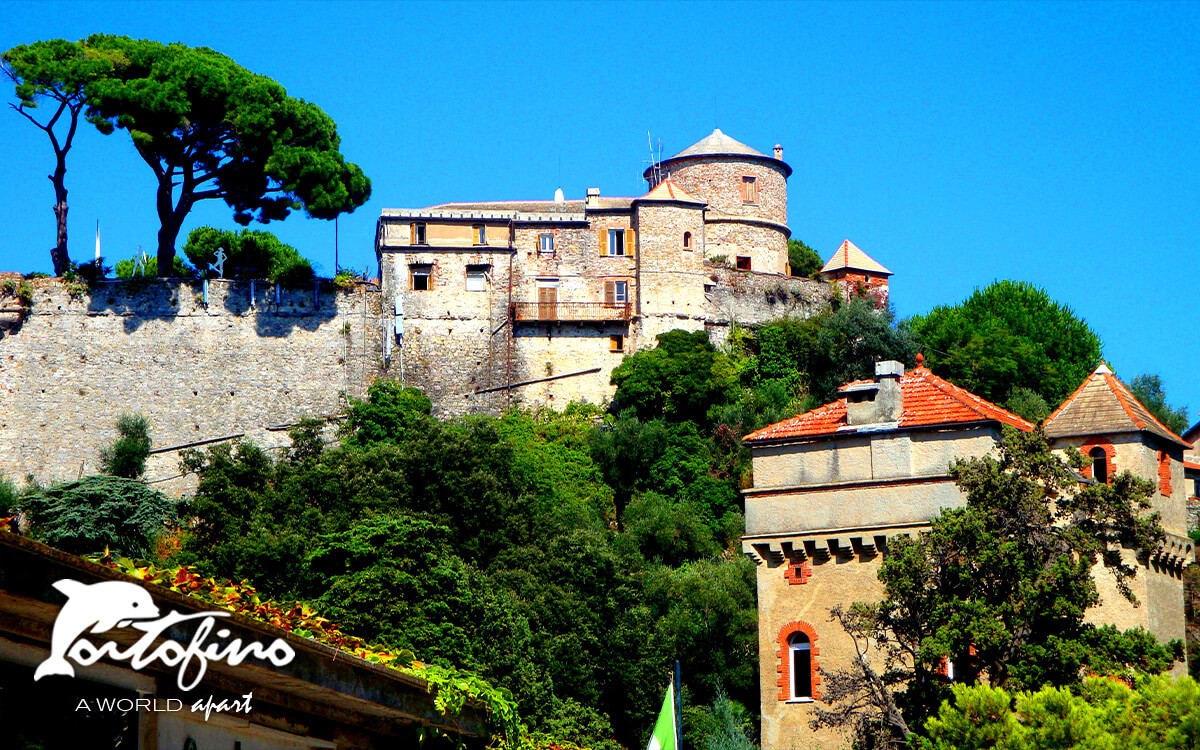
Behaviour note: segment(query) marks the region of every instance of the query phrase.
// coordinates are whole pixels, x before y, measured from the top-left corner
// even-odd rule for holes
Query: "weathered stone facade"
[[[830,284],[781,275],[786,265],[786,164],[726,138],[699,143],[744,150],[738,154],[694,154],[668,163],[705,194],[698,199],[668,179],[641,198],[605,198],[592,191],[586,200],[441,206],[417,211],[385,211],[377,228],[380,286],[362,285],[348,294],[323,281],[301,289],[280,289],[266,282],[107,281],[85,288],[54,279],[34,280],[31,306],[16,299],[17,274],[0,295],[0,472],[16,478],[30,473],[47,483],[96,472],[99,451],[115,437],[114,422],[121,413],[140,412],[150,419],[156,449],[171,449],[151,456],[147,478],[165,490],[186,492],[190,479],[178,476],[179,446],[241,435],[268,449],[287,445],[286,427],[309,415],[328,416],[342,412],[341,392],[360,397],[375,377],[394,377],[427,391],[439,415],[499,411],[512,405],[561,406],[571,401],[602,402],[611,397],[610,374],[625,354],[654,344],[656,335],[674,329],[707,330],[716,343],[724,340],[732,324],[753,325],[784,315],[810,316],[827,305]],[[754,201],[744,201],[737,180],[749,176],[757,181]],[[738,256],[750,257],[751,270],[734,269]],[[710,260],[723,253],[729,263]]]
[[[786,276],[788,238],[786,180],[791,171],[778,154],[770,158],[717,132],[646,174],[652,191],[638,198],[602,198],[595,189],[583,200],[452,203],[421,209],[386,209],[379,221],[376,246],[386,304],[394,313],[390,374],[427,391],[440,414],[498,410],[508,404],[562,404],[572,400],[600,403],[611,397],[610,374],[624,354],[654,345],[656,336],[672,329],[705,330],[719,343],[732,324],[753,325],[784,315],[807,317],[824,308],[832,288],[826,283]]]
[[[379,293],[364,285],[349,293],[339,290],[325,280],[299,289],[282,289],[265,282],[199,282],[165,281],[107,282],[77,289],[57,279],[32,280],[34,299],[21,324],[5,329],[0,344],[0,472],[15,478],[30,474],[47,483],[97,473],[99,450],[115,438],[114,423],[119,414],[137,412],[149,418],[155,450],[240,434],[267,448],[288,444],[285,427],[306,416],[326,416],[341,413],[340,392],[359,397],[383,369]],[[179,451],[152,454],[146,477],[160,488],[178,492],[189,486],[178,470]]]

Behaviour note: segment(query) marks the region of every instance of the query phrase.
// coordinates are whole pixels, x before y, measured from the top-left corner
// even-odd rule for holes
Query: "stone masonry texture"
[[[34,301],[21,325],[7,329],[0,338],[0,471],[16,479],[32,473],[41,482],[68,480],[97,472],[100,450],[115,438],[115,421],[121,413],[142,413],[150,422],[154,448],[165,448],[242,433],[262,447],[272,448],[289,444],[285,427],[303,418],[336,415],[342,410],[341,393],[359,397],[382,369],[379,294],[365,285],[344,293],[326,281],[295,289],[279,289],[266,282],[250,282],[209,281],[207,305],[202,282],[162,281],[109,282],[75,289],[56,279],[34,280]],[[179,493],[190,486],[178,469],[179,451],[151,455],[147,477],[158,488]]]

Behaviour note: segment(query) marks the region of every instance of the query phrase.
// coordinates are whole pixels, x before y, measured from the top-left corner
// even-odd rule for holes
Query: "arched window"
[[[820,699],[819,685],[821,681],[818,660],[820,653],[817,630],[804,621],[794,621],[782,626],[777,637],[777,672],[778,700],[782,702],[806,702]]]
[[[1096,446],[1088,454],[1091,459],[1092,476],[1097,483],[1108,484],[1108,459],[1106,451],[1101,446]]]
[[[812,699],[812,662],[811,643],[809,638],[804,632],[795,632],[788,639],[790,662],[791,686],[790,699]]]
[[[692,236],[691,232],[684,232],[683,237],[683,246],[684,250],[692,250]]]

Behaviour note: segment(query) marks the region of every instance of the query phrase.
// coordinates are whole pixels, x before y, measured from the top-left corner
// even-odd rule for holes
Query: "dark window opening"
[[[692,250],[692,234],[689,232],[685,232],[683,236],[683,246],[684,250]]]
[[[623,256],[626,254],[625,249],[625,231],[622,229],[610,229],[608,233],[608,256]]]
[[[751,258],[748,256],[738,256],[736,259],[736,268],[740,270],[751,270]]]
[[[1105,450],[1100,447],[1095,447],[1088,453],[1092,460],[1092,477],[1097,483],[1108,484],[1108,473],[1107,456]]]
[[[412,291],[427,291],[431,289],[431,285],[432,267],[428,265],[415,265],[410,267],[412,287]]]
[[[792,689],[791,693],[792,699],[812,699],[811,643],[807,635],[799,631],[789,636],[788,640],[791,662]]]

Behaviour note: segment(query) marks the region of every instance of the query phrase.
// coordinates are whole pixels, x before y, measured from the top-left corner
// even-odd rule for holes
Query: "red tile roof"
[[[876,261],[846,238],[836,251],[821,269],[821,273],[831,272],[845,268],[870,272],[885,275],[894,275],[890,271]]]
[[[927,367],[917,367],[901,377],[900,382],[903,399],[903,413],[897,425],[898,429],[947,424],[963,424],[996,421],[1027,431],[1034,429],[1033,424],[933,374]],[[745,437],[746,443],[857,432],[858,427],[846,425],[846,399],[842,398],[834,402],[759,430]],[[842,386],[843,390],[854,385],[872,381],[855,381]]]
[[[690,195],[671,179],[667,178],[647,194],[636,199],[640,201],[655,200],[684,202],[702,204],[705,202]]]

